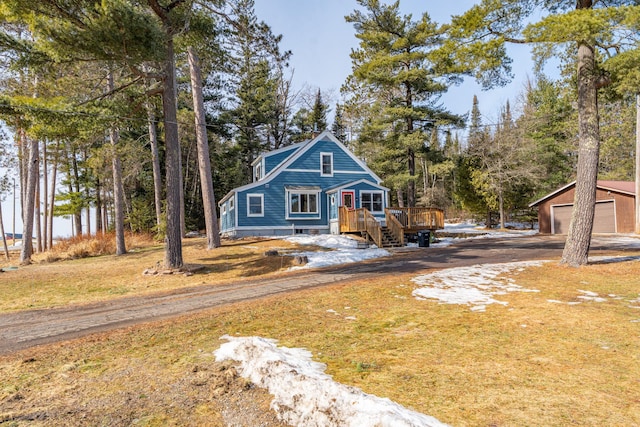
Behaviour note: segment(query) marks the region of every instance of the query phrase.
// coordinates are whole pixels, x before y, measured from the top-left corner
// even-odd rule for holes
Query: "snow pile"
[[[530,236],[538,233],[537,229],[528,229],[525,224],[508,224],[517,228],[512,229],[502,230],[487,229],[483,226],[468,222],[462,222],[460,223],[445,223],[444,233],[458,233],[467,237],[438,237],[438,241],[430,245],[434,247],[445,247],[466,240],[500,238],[512,238],[522,236]],[[412,244],[412,246],[417,246],[417,244]]]
[[[306,256],[309,262],[303,266],[292,267],[292,269],[311,268],[316,268],[339,264],[360,262],[365,260],[388,256],[391,254],[388,251],[374,247],[369,249],[357,249],[358,245],[358,241],[347,236],[335,235],[302,235],[289,237],[284,240],[302,245],[314,245],[335,250],[323,252],[313,251],[308,251],[292,253],[293,256]]]
[[[288,237],[284,240],[302,245],[314,245],[332,249],[353,249],[357,248],[358,241],[347,236],[327,234],[321,234],[317,235],[300,235]]]
[[[251,380],[254,384],[267,389],[274,397],[271,405],[280,419],[292,425],[325,427],[332,426],[376,426],[380,427],[423,426],[446,426],[435,418],[409,410],[390,400],[367,394],[356,388],[337,383],[324,372],[326,365],[312,361],[311,353],[305,349],[278,347],[276,340],[257,337],[238,337],[222,336],[227,342],[214,352],[217,361],[230,360],[240,362],[238,369],[240,375]]]
[[[471,305],[473,311],[485,311],[486,305],[496,303],[504,305],[509,304],[495,299],[494,295],[503,295],[510,292],[539,292],[535,290],[531,290],[523,288],[515,284],[512,278],[497,278],[501,274],[516,270],[521,271],[527,267],[541,266],[545,261],[527,261],[499,264],[488,264],[446,269],[413,278],[412,281],[421,287],[413,291],[413,295],[418,299],[436,299],[441,303],[450,304]]]

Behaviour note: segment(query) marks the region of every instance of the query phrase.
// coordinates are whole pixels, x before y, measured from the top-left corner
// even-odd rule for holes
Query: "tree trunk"
[[[85,217],[86,235],[91,237],[91,215],[90,208],[91,204],[90,199],[91,201],[89,183],[88,181],[85,186],[85,199],[86,203],[85,212]],[[84,158],[85,163],[87,159],[86,152],[85,151]]]
[[[398,188],[396,191],[397,198],[398,202],[398,207],[402,208],[405,207],[404,204],[404,200],[403,193],[401,188]]]
[[[504,204],[504,200],[503,193],[502,189],[500,189],[498,194],[499,208],[499,213],[500,229],[505,229],[505,223]]]
[[[95,205],[95,215],[96,231],[96,235],[100,235],[104,234],[104,229],[102,219],[102,200],[101,189],[102,183],[97,176],[95,184],[95,192],[96,196]]]
[[[181,183],[182,179],[180,146],[177,119],[177,105],[174,44],[171,35],[167,42],[167,55],[165,65],[163,85],[163,103],[166,155],[166,243],[164,263],[165,268],[179,268],[183,266],[182,247],[182,239],[181,196],[182,190]]]
[[[74,148],[72,151],[72,163],[75,189],[70,182],[71,189],[75,192],[76,197],[80,197],[80,183],[78,166],[77,161],[77,154]],[[74,212],[75,235],[79,237],[82,236],[82,226],[81,207],[79,211]]]
[[[199,60],[192,47],[188,47],[188,53],[195,118],[197,146],[200,181],[204,211],[205,219],[205,226],[207,238],[207,249],[213,249],[220,246],[220,240],[218,223],[216,211],[216,205],[212,178],[208,140],[202,90],[202,81]]]
[[[415,153],[413,149],[409,148],[408,151],[408,167],[409,173],[408,188],[407,199],[408,207],[416,207],[415,172]]]
[[[47,144],[45,140],[42,147],[43,171],[43,178],[42,187],[43,193],[42,197],[44,210],[42,218],[43,228],[43,249],[46,251],[50,246],[48,239],[48,175]]]
[[[636,96],[636,157],[635,168],[636,166],[635,175],[635,216],[636,220],[635,225],[635,233],[640,235],[640,92]]]
[[[124,192],[122,180],[122,170],[120,158],[117,151],[117,147],[119,140],[119,134],[118,130],[112,127],[109,132],[110,134],[110,140],[112,147],[112,162],[113,184],[114,188],[113,192],[114,196],[114,224],[116,244],[116,255],[122,255],[126,253],[125,235],[124,228]]]
[[[23,209],[23,237],[22,248],[20,258],[20,263],[24,265],[31,263],[31,257],[33,253],[33,232],[36,185],[39,178],[39,143],[33,140],[29,142],[28,155],[28,168],[26,172],[27,178],[27,184],[25,194],[25,201]]]
[[[40,207],[41,196],[40,198],[40,189],[41,185],[40,176],[40,171],[38,168],[38,177],[36,181],[36,186],[34,206],[34,222],[36,241],[35,252],[40,254],[43,250],[42,239],[41,212]]]
[[[155,121],[155,119],[151,105],[149,101],[147,101],[146,105],[148,121],[148,127],[152,160],[152,164],[154,187],[154,197],[156,217],[156,226],[160,229],[162,222],[162,179],[161,175],[159,151],[158,147],[157,132]]]
[[[59,142],[56,142],[56,149],[53,166],[51,183],[50,196],[48,218],[48,240],[49,244],[48,249],[51,249],[53,246],[53,223],[55,204],[55,195],[57,175],[57,170],[59,158]]]
[[[115,229],[116,247],[116,255],[122,255],[126,253],[125,237],[124,230],[124,192],[122,180],[122,171],[121,162],[118,151],[119,133],[117,129],[112,126],[109,131],[109,135],[112,148],[112,168],[114,192]],[[109,92],[114,90],[113,72],[109,72],[108,78]]]
[[[6,235],[4,229],[3,219],[2,214],[2,205],[0,202],[0,237],[2,238],[3,246],[4,251],[6,259],[9,260],[10,259],[10,255],[8,250],[8,246],[6,240]]]
[[[21,210],[20,215],[24,220],[24,211],[26,204],[26,193],[28,185],[29,155],[28,144],[25,130],[21,126],[21,122],[19,119],[17,124],[18,144],[19,172],[20,204]]]
[[[597,103],[597,78],[594,48],[582,42],[578,48],[578,109],[579,131],[579,147],[574,207],[561,262],[570,266],[576,267],[587,264],[595,210],[599,147],[600,142]]]

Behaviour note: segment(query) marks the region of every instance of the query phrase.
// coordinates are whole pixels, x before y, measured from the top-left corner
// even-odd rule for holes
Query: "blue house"
[[[312,139],[260,155],[253,163],[253,183],[232,190],[220,200],[220,231],[223,236],[233,237],[328,233],[338,234],[342,231],[340,225],[340,213],[345,211],[358,212],[366,211],[367,219],[376,218],[378,228],[386,222],[385,209],[389,207],[388,188],[381,185],[382,180],[333,135],[326,131]]]

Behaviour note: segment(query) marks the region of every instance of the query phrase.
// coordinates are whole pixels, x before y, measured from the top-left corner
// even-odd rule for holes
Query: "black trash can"
[[[428,230],[422,230],[424,231],[420,231],[417,233],[418,239],[418,246],[421,247],[429,247],[430,243],[430,231]]]

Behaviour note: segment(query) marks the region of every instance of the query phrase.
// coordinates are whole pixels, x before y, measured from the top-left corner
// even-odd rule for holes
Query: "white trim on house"
[[[305,173],[321,174],[321,170],[303,169],[286,169],[282,171],[284,172],[288,172]]]
[[[346,188],[355,186],[362,183],[370,185],[380,190],[387,192],[391,190],[379,184],[374,183],[368,180],[363,178],[358,180],[344,183],[325,189],[325,193],[329,194],[334,193]]]
[[[235,227],[222,231],[220,235],[231,237],[256,236],[288,236],[297,234],[295,230],[303,230],[314,231],[322,233],[330,233],[330,225],[317,225],[303,226],[297,223],[297,226],[279,226],[275,227],[269,226],[245,226]]]
[[[341,149],[355,162],[364,170],[358,173],[365,173],[371,175],[376,181],[376,185],[380,185],[382,179],[369,168],[363,161],[358,158],[342,143],[329,131],[324,131],[314,139],[291,146],[285,147],[279,150],[291,149],[291,148],[300,147],[298,151],[289,157],[265,175],[263,179],[259,181],[236,188],[222,198],[219,204],[224,203],[233,192],[238,192],[245,191],[258,186],[269,183],[272,180],[280,173],[285,170],[292,171],[287,168],[292,164],[314,145],[320,141],[327,140],[335,143]],[[319,173],[319,171],[309,171],[305,170],[299,172],[312,172]],[[272,154],[278,151],[268,152]],[[334,170],[334,174],[339,172]],[[371,182],[363,179],[362,181]]]
[[[293,144],[282,147],[271,151],[263,152],[252,162],[252,166],[257,162],[266,158],[266,157],[270,157],[276,154],[277,154],[294,149],[296,149],[308,141],[304,141],[302,142]]]
[[[265,210],[264,207],[264,194],[262,193],[247,193],[246,195],[247,209],[247,217],[264,217]],[[251,206],[250,199],[256,197],[260,199],[260,205],[261,211],[259,214],[255,213],[251,213]]]
[[[316,186],[287,186],[285,189],[285,220],[317,220],[322,218],[320,209],[321,203],[320,196],[322,191],[320,187]],[[292,212],[291,198],[292,194],[305,195],[315,195],[315,211],[305,212]],[[300,198],[299,205],[301,205],[302,201]],[[292,215],[300,215],[298,216],[290,216]]]
[[[333,177],[334,173],[333,154],[333,152],[320,152],[320,175],[323,177]],[[325,156],[329,156],[329,165],[330,171],[327,173],[325,173],[324,168],[324,160]]]
[[[308,173],[319,174],[322,176],[330,176],[328,175],[322,175],[322,171],[320,170],[306,169],[286,169],[282,171],[285,172]],[[333,175],[340,174],[355,174],[360,175],[368,173],[365,171],[351,171],[333,170]]]
[[[381,197],[381,201],[382,209],[378,211],[379,210],[367,209],[373,214],[380,214],[384,213],[385,203],[384,195],[384,191],[378,190],[360,190],[358,194],[360,202],[360,207],[363,208],[363,200],[362,196],[365,192],[372,195],[371,202],[371,206],[373,209],[373,195],[378,193]]]
[[[264,170],[265,166],[264,159],[262,157],[260,162],[254,162],[253,167],[253,182],[257,182],[264,178]]]
[[[262,230],[289,230],[302,228],[306,228],[322,230],[324,229],[328,230],[330,228],[326,225],[314,225],[302,227],[300,226],[294,228],[291,224],[286,226],[243,226],[235,227],[231,230]]]

